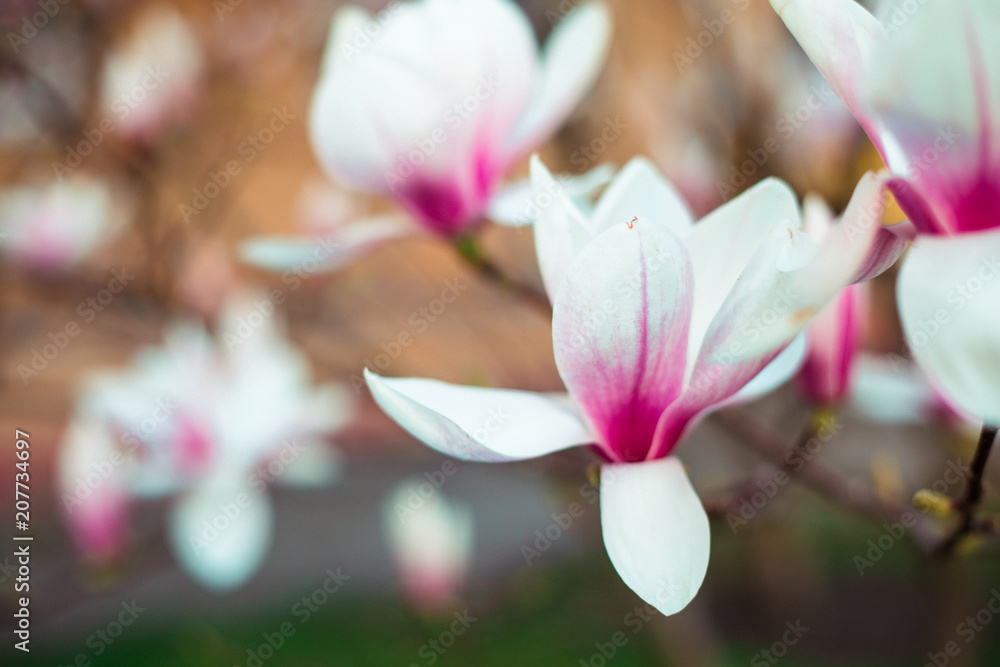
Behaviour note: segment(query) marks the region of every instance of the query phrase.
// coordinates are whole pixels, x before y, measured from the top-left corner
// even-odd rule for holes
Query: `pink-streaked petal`
[[[679,395],[682,386],[693,291],[690,259],[680,239],[664,226],[641,217],[629,226],[625,221],[603,233],[580,252],[567,271],[553,308],[553,338],[556,362],[564,382],[599,436],[599,443],[612,451],[612,460],[637,461],[645,458],[662,411]]]
[[[883,230],[880,224],[884,209],[884,177],[869,173],[859,182],[851,201],[840,222],[833,227],[822,245],[812,256],[797,251],[796,232],[790,228],[772,238],[770,246],[762,250],[748,265],[738,285],[729,296],[720,314],[722,326],[717,329],[719,352],[742,360],[758,354],[767,354],[791,340],[846,286],[860,277]],[[783,257],[782,245],[792,250],[792,254]]]
[[[886,162],[894,174],[906,180],[921,193],[939,231],[977,231],[1000,226],[1000,48],[995,37],[1000,30],[1000,6],[990,0],[967,0],[960,2],[932,2],[923,4],[916,13],[905,2],[885,2],[888,39],[878,55],[879,64],[866,83],[867,103],[879,119]]]
[[[911,223],[905,221],[889,226],[883,227],[877,231],[874,239],[870,242],[869,251],[862,261],[861,265],[851,280],[852,284],[868,281],[882,274],[894,265],[916,235],[916,231]]]
[[[688,348],[688,370],[693,373],[694,365],[710,326],[729,295],[738,284],[746,266],[777,227],[784,229],[797,225],[800,215],[796,196],[785,183],[776,179],[767,179],[717,209],[695,225],[685,242],[691,255],[694,272],[695,292],[690,341]]]
[[[378,218],[354,221],[312,237],[282,237],[270,236],[253,238],[241,243],[241,255],[244,262],[257,267],[274,271],[293,271],[305,276],[336,271],[391,241],[419,233],[419,228],[408,219],[397,216],[385,216]]]
[[[773,7],[809,57],[840,97],[877,143],[878,137],[875,124],[865,108],[862,87],[870,74],[880,66],[877,55],[886,38],[882,25],[855,0],[770,0]]]
[[[646,219],[653,224],[661,224],[681,238],[687,237],[693,224],[693,218],[686,204],[670,183],[666,181],[653,164],[643,157],[636,157],[629,161],[614,179],[601,197],[588,221],[588,225],[595,236],[617,224],[631,220],[635,216]]]
[[[697,593],[707,572],[711,539],[708,517],[680,461],[671,457],[652,461],[629,464],[604,464],[601,469],[600,499],[602,530],[606,549],[612,563],[626,585],[644,600],[666,616],[683,610]]]
[[[846,396],[851,386],[853,362],[859,350],[868,315],[870,287],[866,282],[846,287],[837,298],[830,302],[812,322],[806,332],[809,350],[808,355],[799,378],[803,393],[812,401],[821,404],[838,402]]]
[[[464,231],[481,216],[510,161],[508,137],[530,103],[538,68],[537,43],[524,13],[515,4],[498,0],[483,0],[474,3],[440,0],[433,2],[402,3],[389,9],[371,43],[342,57],[329,58],[317,85],[310,114],[310,137],[320,161],[329,174],[342,182],[395,197],[427,228],[449,236]]]
[[[897,284],[897,295],[901,320],[909,348],[934,385],[963,409],[994,424],[1000,423],[1000,340],[997,334],[1000,327],[1000,230],[952,237],[924,237],[915,244],[903,264]]]
[[[594,84],[606,60],[612,29],[611,13],[605,2],[593,1],[573,9],[555,28],[547,39],[542,56],[541,70],[530,105],[511,134],[512,155],[522,154],[542,142],[563,123]]]
[[[239,587],[253,576],[265,559],[273,531],[273,503],[267,493],[260,493],[242,477],[228,473],[198,486],[178,500],[170,515],[168,526],[168,535],[172,549],[182,569],[206,588],[215,591],[226,591]]]
[[[496,462],[534,458],[574,446],[591,443],[595,438],[569,405],[566,398],[521,391],[462,386],[420,378],[384,378],[366,369],[365,378],[374,399],[387,415],[416,438],[433,449],[462,460]]]
[[[737,392],[729,399],[714,407],[719,408],[751,401],[770,393],[793,378],[805,364],[808,347],[805,335],[800,335]]]

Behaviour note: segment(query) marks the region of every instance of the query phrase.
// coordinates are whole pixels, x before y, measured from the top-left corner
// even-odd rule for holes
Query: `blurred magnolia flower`
[[[171,123],[191,117],[201,92],[203,64],[202,48],[184,18],[173,9],[159,4],[142,14],[127,39],[107,56],[101,81],[100,98],[106,118],[99,131],[105,133],[120,132],[126,139],[146,143],[153,139]]]
[[[86,258],[104,241],[119,231],[124,222],[121,207],[114,205],[110,188],[101,181],[80,178],[53,182],[44,186],[20,186],[0,191],[0,252],[29,268],[47,272],[71,270]]]
[[[790,344],[814,315],[848,283],[870,278],[892,263],[905,244],[876,242],[887,232],[868,220],[882,214],[882,184],[869,174],[861,181],[845,217],[819,245],[802,230],[798,203],[788,186],[768,179],[694,224],[685,204],[647,161],[636,158],[623,169],[592,208],[581,209],[566,194],[552,196],[535,223],[536,249],[545,286],[553,303],[553,340],[556,364],[569,394],[556,395],[452,385],[424,378],[387,379],[365,370],[372,396],[387,414],[424,443],[442,452],[467,460],[498,462],[532,458],[577,445],[593,445],[605,461],[601,469],[601,515],[607,553],[626,584],[665,615],[680,611],[694,598],[706,572],[710,544],[708,518],[679,460],[669,455],[698,420],[712,410],[760,395],[793,376],[801,360],[802,345]],[[555,181],[538,159],[531,163],[536,195],[551,190]]]
[[[800,388],[807,398],[820,405],[841,402],[851,391],[854,378],[853,368],[868,321],[870,294],[869,284],[865,282],[851,285],[843,289],[837,297],[824,307],[806,330],[807,356],[798,378]],[[805,226],[812,238],[821,242],[828,236],[834,225],[834,216],[823,200],[811,195],[805,199],[803,209]]]
[[[473,545],[473,516],[468,507],[449,501],[440,490],[427,499],[418,493],[419,481],[400,484],[383,506],[383,526],[389,542],[399,575],[401,587],[406,598],[414,607],[429,612],[445,610],[455,602],[467,577]]]
[[[852,0],[770,0],[793,34],[864,128],[892,173],[887,184],[921,236],[904,263],[897,287],[901,319],[910,349],[936,385],[966,410],[992,423],[1000,423],[1000,343],[996,333],[1000,324],[1000,152],[1000,54],[995,37],[1000,31],[1000,5],[990,0],[928,1],[915,10],[912,3],[895,1],[883,2],[880,21]]]
[[[310,113],[310,136],[320,163],[338,182],[396,199],[408,213],[406,224],[449,237],[465,234],[485,216],[503,178],[510,166],[546,140],[566,119],[593,84],[605,60],[610,37],[610,12],[601,1],[589,2],[573,9],[557,24],[540,52],[527,17],[512,0],[418,0],[391,4],[374,19],[356,5],[342,8],[333,20]],[[249,261],[272,268],[277,261],[265,257],[267,246],[256,244]],[[289,256],[289,244],[274,243],[274,254],[284,263]],[[352,226],[367,225],[368,221],[358,220]],[[349,243],[340,251],[351,252]]]
[[[219,322],[219,335],[213,339],[202,327],[188,323],[173,324],[166,332],[163,347],[142,350],[127,371],[94,375],[82,386],[74,417],[63,447],[61,481],[64,507],[77,544],[85,554],[100,555],[119,545],[129,500],[169,496],[175,498],[168,522],[169,542],[182,567],[207,588],[222,590],[241,585],[258,569],[266,554],[273,528],[273,508],[267,489],[271,483],[316,485],[330,481],[337,474],[337,460],[322,438],[347,422],[354,411],[350,395],[341,385],[312,386],[305,357],[280,335],[264,299],[231,301]]]

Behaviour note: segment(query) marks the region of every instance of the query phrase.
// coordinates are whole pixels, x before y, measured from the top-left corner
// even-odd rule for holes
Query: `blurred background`
[[[714,509],[712,558],[704,590],[684,612],[667,619],[650,610],[619,580],[603,549],[597,505],[588,501],[588,453],[573,450],[533,462],[496,466],[446,461],[404,434],[377,409],[358,379],[366,364],[386,374],[543,391],[559,391],[547,315],[471,270],[448,241],[424,237],[390,242],[336,272],[269,273],[240,262],[240,242],[259,235],[299,232],[313,222],[392,211],[391,202],[328,183],[308,144],[307,115],[331,18],[341,3],[324,0],[131,1],[119,0],[2,0],[0,59],[0,381],[0,521],[14,534],[15,429],[31,434],[31,654],[12,650],[17,569],[14,541],[0,549],[5,664],[94,665],[741,665],[1000,665],[1000,621],[988,605],[1000,596],[997,546],[974,540],[945,562],[929,559],[893,526],[838,506],[794,481],[734,524],[725,504],[767,466],[718,423],[704,423],[679,449],[703,500]],[[240,587],[216,593],[185,574],[172,554],[165,527],[169,498],[134,503],[123,548],[111,559],[84,558],[73,539],[59,481],[63,442],[84,382],[90,373],[127,368],[140,349],[161,344],[168,324],[180,317],[214,327],[222,303],[235,292],[282,294],[275,321],[305,357],[314,383],[342,383],[353,404],[351,419],[323,440],[337,459],[337,482],[302,488],[273,485],[273,534],[259,570]],[[595,88],[556,136],[538,151],[550,169],[575,173],[595,160],[620,165],[639,153],[653,160],[700,216],[768,175],[786,179],[800,196],[816,192],[841,211],[862,172],[880,165],[864,134],[812,67],[765,0],[609,0],[615,23],[611,55]],[[975,435],[945,419],[882,425],[848,404],[836,414],[836,433],[814,456],[848,483],[905,503],[923,486],[954,496],[962,487],[950,470],[970,457]],[[479,241],[507,276],[541,290],[530,228],[485,227]],[[905,364],[889,272],[874,284],[865,349]],[[413,499],[448,503],[423,531],[455,546],[442,555],[394,532],[392,515]],[[792,385],[751,407],[757,417],[791,440],[811,411]],[[572,1],[521,0],[541,41]],[[157,63],[140,90],[117,85],[129,78],[130,48]],[[467,286],[439,315],[434,306],[450,280]],[[100,195],[53,191],[66,183],[99,185]],[[567,528],[557,520],[576,502],[584,509]],[[986,477],[989,486],[1000,476],[995,458]],[[510,176],[527,175],[527,159]],[[374,14],[385,3],[362,2]]]

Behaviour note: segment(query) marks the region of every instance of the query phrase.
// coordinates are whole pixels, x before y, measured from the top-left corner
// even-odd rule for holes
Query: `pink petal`
[[[554,304],[553,333],[556,363],[567,387],[584,412],[611,460],[638,461],[646,457],[661,413],[680,393],[685,371],[686,350],[692,304],[692,271],[689,256],[681,241],[665,225],[641,218],[633,223],[622,222],[603,233],[581,251],[567,271]]]

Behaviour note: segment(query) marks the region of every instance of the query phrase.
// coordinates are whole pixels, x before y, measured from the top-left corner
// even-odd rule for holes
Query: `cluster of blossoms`
[[[839,220],[817,199],[799,200],[782,180],[765,180],[696,221],[680,196],[649,161],[635,157],[612,178],[604,168],[578,178],[555,176],[534,156],[528,181],[500,187],[504,174],[554,132],[596,81],[611,36],[610,11],[601,1],[581,4],[561,19],[540,51],[527,18],[511,0],[414,0],[374,20],[358,7],[343,8],[334,19],[310,114],[310,135],[321,166],[339,183],[394,198],[404,212],[375,220],[338,220],[322,263],[331,270],[388,239],[419,230],[448,238],[464,237],[487,219],[514,225],[531,223],[540,272],[552,310],[553,355],[566,392],[554,394],[460,386],[423,378],[386,378],[367,370],[366,381],[377,404],[414,437],[440,452],[466,461],[505,462],[542,456],[574,446],[588,446],[601,461],[600,505],[604,541],[611,561],[627,585],[665,615],[681,611],[699,591],[709,562],[710,532],[707,514],[674,450],[707,413],[763,395],[796,375],[809,398],[825,405],[848,397],[867,310],[866,282],[889,269],[913,241],[898,281],[899,311],[912,354],[945,400],[981,421],[1000,423],[1000,68],[994,37],[1000,30],[1000,7],[990,0],[930,1],[901,24],[880,22],[853,0],[771,0],[773,6],[880,152],[888,170],[863,176]],[[169,361],[185,371],[145,368],[141,376],[90,389],[81,429],[127,429],[165,390],[180,403],[168,427],[142,439],[143,456],[90,504],[78,531],[82,543],[102,549],[115,544],[124,497],[155,481],[159,492],[185,493],[174,516],[175,550],[189,569],[202,579],[217,550],[221,562],[239,548],[250,562],[219,585],[232,585],[252,571],[263,551],[244,542],[267,532],[270,505],[258,498],[251,528],[233,532],[200,555],[187,539],[225,497],[246,488],[248,476],[277,452],[283,437],[313,437],[341,424],[343,400],[306,390],[300,364],[287,349],[248,360],[243,349],[215,360],[204,334],[178,333],[177,340],[188,340]],[[436,507],[423,532],[440,536],[441,548],[416,547],[430,567],[399,566],[412,587],[445,598],[467,558],[470,524],[462,511]],[[244,245],[246,261],[281,271],[299,264],[317,250],[310,240],[261,238]],[[891,191],[910,220],[895,227],[882,226],[884,202]],[[486,438],[479,437],[483,421],[498,409],[510,417]],[[149,480],[142,470],[154,461],[177,474]],[[414,533],[391,530],[394,542],[408,544]],[[88,447],[114,441],[87,436]],[[248,429],[247,413],[263,421]]]
[[[228,589],[243,583],[259,568],[267,552],[273,530],[273,508],[267,489],[273,484],[318,485],[337,477],[337,458],[326,438],[350,419],[354,410],[349,392],[340,385],[311,386],[306,358],[282,337],[273,318],[262,322],[251,335],[236,345],[222,343],[252,307],[252,300],[236,299],[227,304],[218,323],[219,335],[214,337],[201,325],[181,321],[168,327],[162,347],[143,349],[126,370],[94,374],[84,383],[66,437],[60,471],[63,507],[79,550],[91,557],[105,561],[120,555],[127,545],[129,511],[140,499],[174,498],[168,526],[169,543],[183,568],[208,588]]]

